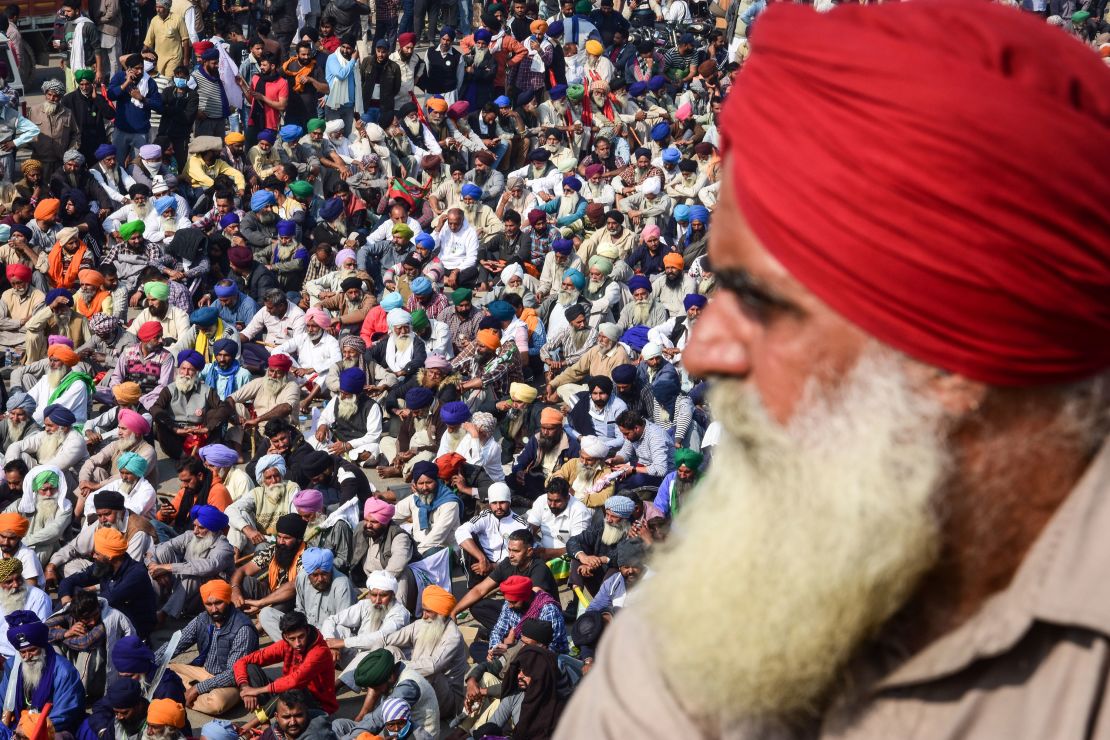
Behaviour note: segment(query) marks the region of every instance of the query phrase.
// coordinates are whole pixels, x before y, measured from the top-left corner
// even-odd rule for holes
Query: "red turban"
[[[21,263],[14,263],[6,265],[5,272],[7,278],[10,282],[14,280],[20,281],[25,283],[30,281],[32,276],[32,272],[30,267]]]
[[[775,4],[761,18],[750,56],[724,109],[722,129],[738,203],[753,232],[790,273],[837,312],[878,339],[922,361],[991,384],[1018,386],[1062,383],[1089,376],[1110,365],[1110,311],[1105,297],[1110,294],[1110,148],[1089,143],[1110,138],[1110,72],[1090,50],[1034,15],[991,3],[959,0],[922,0],[870,6],[843,5],[824,15],[802,5]],[[1061,137],[1063,131],[1088,133]]]
[[[533,592],[533,582],[529,577],[520,575],[512,575],[501,582],[500,589],[506,600],[516,602],[529,600]]]
[[[292,366],[292,361],[289,356],[282,354],[275,354],[270,357],[268,361],[268,367],[280,370],[286,373]]]
[[[158,321],[147,321],[138,328],[136,335],[139,340],[145,342],[149,342],[162,335],[162,328]]]
[[[461,455],[455,452],[451,452],[440,456],[435,461],[440,479],[450,481],[453,476],[458,473],[465,458]]]

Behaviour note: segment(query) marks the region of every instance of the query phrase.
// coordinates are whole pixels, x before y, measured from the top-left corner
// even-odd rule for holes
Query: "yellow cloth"
[[[219,158],[211,168],[207,168],[200,156],[194,154],[188,158],[184,174],[185,178],[195,186],[210,188],[214,183],[214,178],[221,174],[227,174],[233,181],[237,189],[242,191],[245,187],[245,179],[239,171]]]
[[[158,58],[157,67],[161,75],[172,80],[174,67],[183,64],[183,41],[187,43],[190,38],[183,18],[171,12],[165,19],[155,15],[150,21],[144,43],[146,47],[153,48]]]
[[[207,333],[198,327],[197,335],[194,348],[204,359],[206,363],[214,361],[214,356],[211,351],[209,339]],[[221,338],[224,334],[224,326],[221,318],[218,317],[214,335]]]

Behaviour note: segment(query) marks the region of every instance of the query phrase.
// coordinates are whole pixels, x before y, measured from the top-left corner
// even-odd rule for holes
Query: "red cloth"
[[[533,581],[528,577],[520,575],[513,575],[502,581],[500,585],[500,589],[506,600],[517,602],[526,600],[533,594]]]
[[[7,265],[5,269],[7,277],[9,281],[18,280],[26,283],[30,281],[32,276],[31,268],[21,263],[13,263]]]
[[[291,358],[283,354],[274,354],[269,357],[268,362],[268,367],[287,372],[293,365]]]
[[[315,641],[303,655],[293,650],[288,643],[282,640],[248,654],[234,663],[235,680],[238,686],[248,685],[247,666],[251,664],[265,666],[281,662],[283,666],[282,675],[266,687],[269,693],[279,693],[295,688],[305,688],[317,701],[321,709],[331,715],[338,710],[335,688],[335,664],[330,650],[320,633],[312,628],[315,633]]]
[[[840,6],[823,15],[804,5],[774,4],[760,18],[751,55],[728,98],[721,127],[739,205],[753,232],[790,273],[832,308],[876,338],[920,360],[992,384],[1019,386],[1061,383],[1089,376],[1110,365],[1110,147],[1093,143],[1110,141],[1110,71],[1090,50],[1034,15],[992,3],[961,0],[917,0],[911,3]]]

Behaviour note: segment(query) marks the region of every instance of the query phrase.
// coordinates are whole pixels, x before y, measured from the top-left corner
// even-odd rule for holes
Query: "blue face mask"
[[[187,80],[185,79],[174,77],[174,83],[177,88],[182,89],[187,87]]]

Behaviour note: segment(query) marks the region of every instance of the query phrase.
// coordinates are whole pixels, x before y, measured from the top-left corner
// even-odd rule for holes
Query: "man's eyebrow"
[[[803,309],[795,302],[785,297],[764,280],[753,275],[744,268],[724,268],[714,272],[719,283],[725,288],[750,302],[755,303],[765,308],[801,313]]]

